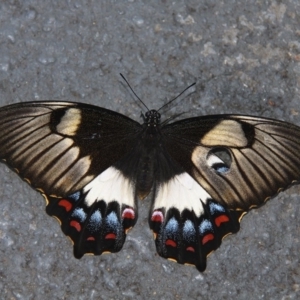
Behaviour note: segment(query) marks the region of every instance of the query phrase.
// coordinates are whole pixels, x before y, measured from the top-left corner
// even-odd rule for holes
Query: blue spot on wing
[[[98,231],[100,229],[102,221],[102,217],[100,212],[98,211],[100,210],[96,210],[91,216],[88,224],[89,229],[94,232]]]
[[[213,202],[210,202],[209,205],[209,209],[211,214],[213,214],[221,212],[225,212],[225,208],[221,205],[217,203]]]
[[[183,236],[185,240],[189,241],[195,236],[196,232],[194,225],[191,220],[186,220],[188,221],[185,221],[183,228]]]
[[[78,192],[80,191],[76,192],[73,194],[68,197],[70,198],[74,201],[78,201],[80,198],[80,192]]]
[[[169,233],[177,233],[179,226],[178,222],[173,216],[168,222],[165,227],[166,232]]]
[[[79,219],[81,223],[85,221],[86,217],[86,213],[84,212],[83,208],[77,208],[73,211],[72,216],[73,217],[77,218]]]
[[[199,230],[201,234],[203,234],[208,231],[213,231],[213,227],[211,222],[208,220],[204,219],[199,226]]]
[[[217,164],[213,165],[213,167],[217,173],[223,174],[229,171],[229,168],[224,164]]]
[[[109,225],[113,225],[113,226],[119,223],[117,216],[115,212],[111,212],[111,213],[107,215],[106,220]]]
[[[116,235],[119,235],[122,231],[122,226],[115,211],[111,211],[106,217],[106,218],[105,222],[107,226],[107,230],[109,231],[113,231]]]

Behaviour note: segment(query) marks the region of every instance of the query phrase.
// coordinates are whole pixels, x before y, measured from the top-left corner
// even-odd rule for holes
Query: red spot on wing
[[[58,204],[58,205],[63,207],[68,213],[72,208],[72,203],[65,199],[63,199],[59,201]]]
[[[161,224],[164,220],[164,217],[162,212],[160,211],[154,211],[151,218],[151,221],[156,222],[160,222]]]
[[[167,241],[166,239],[165,245],[168,246],[175,247],[173,248],[177,247],[177,243],[173,240],[168,239]]]
[[[106,239],[116,239],[116,234],[112,233],[110,233],[106,235],[105,238]]]
[[[126,208],[123,212],[122,214],[122,218],[125,219],[125,218],[129,219],[133,219],[135,218],[135,214],[134,210],[130,208]]]
[[[206,235],[205,235],[202,240],[202,245],[203,245],[210,241],[214,239],[214,235],[210,233]]]
[[[224,215],[222,215],[218,216],[215,220],[215,223],[218,228],[222,223],[226,222],[230,221],[229,220],[228,216]]]
[[[87,238],[87,241],[95,241],[95,238],[91,236]]]
[[[195,252],[195,248],[190,246],[186,248],[186,251],[193,252]]]
[[[74,220],[73,219],[70,223],[70,226],[73,227],[79,232],[81,231],[81,227],[80,223]]]

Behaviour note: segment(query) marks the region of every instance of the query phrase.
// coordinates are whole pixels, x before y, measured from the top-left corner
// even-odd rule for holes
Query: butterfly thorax
[[[144,126],[147,126],[150,130],[150,128],[154,129],[158,126],[160,125],[160,119],[161,117],[158,111],[154,110],[150,110],[146,112],[144,119]]]
[[[142,130],[138,139],[137,148],[138,146],[139,150],[151,156],[156,155],[153,153],[157,152],[157,149],[161,147],[161,139],[162,141],[161,133],[160,114],[155,110],[150,110],[145,113],[144,120],[144,122],[142,126]],[[154,158],[153,156],[152,159]]]

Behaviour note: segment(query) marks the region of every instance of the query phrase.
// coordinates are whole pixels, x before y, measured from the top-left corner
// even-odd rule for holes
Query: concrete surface
[[[164,113],[165,118],[185,110],[184,117],[220,113],[238,113],[277,118],[300,125],[300,5],[298,0],[282,1],[201,1],[197,0],[175,1],[131,0],[123,1],[67,0],[9,0],[0,2],[0,105],[23,101],[56,99],[90,103],[118,111],[138,120],[143,109],[120,78],[119,72],[124,74],[136,92],[150,108],[158,108],[196,80],[195,93],[179,99]],[[193,267],[179,265],[160,258],[157,254],[147,222],[149,199],[140,203],[140,215],[138,223],[130,233],[122,251],[116,254],[97,257],[87,256],[78,261],[73,257],[71,243],[62,233],[57,222],[44,213],[44,199],[5,166],[0,165],[0,299],[300,299],[300,187],[295,186],[274,198],[263,207],[248,214],[242,222],[240,233],[225,239],[221,247],[209,257],[207,270],[201,274]]]

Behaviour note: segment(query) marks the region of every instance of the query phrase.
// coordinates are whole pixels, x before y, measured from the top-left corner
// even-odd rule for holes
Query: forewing
[[[7,164],[18,172],[19,176],[29,182],[32,186],[48,195],[64,196],[69,195],[81,189],[94,178],[125,155],[133,147],[135,139],[140,129],[140,124],[120,114],[90,105],[65,102],[27,102],[0,108],[0,159],[4,160]]]
[[[210,116],[183,120],[165,127],[163,131],[167,138],[166,148],[168,152],[216,201],[230,209],[246,211],[262,204],[277,193],[300,179],[300,128],[288,123],[275,120],[248,116],[228,115]]]

